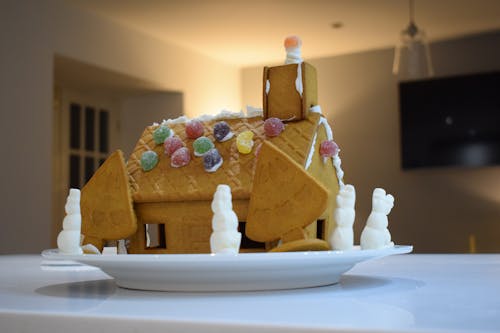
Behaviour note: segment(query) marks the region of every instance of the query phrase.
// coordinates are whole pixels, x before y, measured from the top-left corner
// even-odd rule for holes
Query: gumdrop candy
[[[156,152],[152,151],[147,151],[143,153],[142,153],[140,161],[142,169],[147,172],[151,170],[157,165],[158,161],[158,156]]]
[[[290,36],[286,38],[284,42],[284,47],[287,49],[292,48],[299,47],[303,44],[302,43],[301,39],[297,36]]]
[[[156,144],[163,144],[166,139],[172,135],[171,131],[169,127],[165,125],[161,125],[153,131],[153,138]]]
[[[185,131],[188,138],[192,139],[196,139],[202,136],[204,132],[204,128],[201,122],[197,120],[192,120],[188,122],[187,122],[185,127]]]
[[[173,153],[184,146],[183,142],[180,138],[176,136],[172,136],[172,137],[167,138],[164,143],[165,154],[168,156],[172,156]]]
[[[215,172],[222,165],[223,161],[223,160],[219,152],[216,148],[213,148],[208,151],[203,157],[203,159],[205,171],[210,172]]]
[[[202,156],[207,153],[210,149],[214,148],[214,145],[210,139],[206,137],[203,136],[198,138],[193,142],[193,148],[195,156]]]
[[[224,121],[220,121],[214,125],[213,132],[214,130],[214,136],[217,141],[222,142],[226,141],[233,137],[233,133],[232,133],[229,125]]]
[[[237,136],[236,142],[238,151],[243,154],[246,154],[250,153],[254,144],[253,138],[255,134],[251,131],[248,130],[241,133]]]
[[[324,140],[320,145],[320,150],[319,148],[320,155],[324,158],[332,157],[338,154],[339,148],[337,144],[334,141],[330,140]]]
[[[266,119],[264,123],[264,130],[265,134],[269,137],[273,137],[277,136],[283,131],[285,126],[284,125],[282,121],[278,118],[271,117],[271,118]]]
[[[183,167],[184,166],[188,165],[191,159],[191,157],[189,149],[185,147],[182,147],[178,149],[172,154],[171,161],[171,166],[175,168]]]

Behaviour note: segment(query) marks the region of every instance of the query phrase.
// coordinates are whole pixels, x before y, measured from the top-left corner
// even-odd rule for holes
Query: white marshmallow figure
[[[302,43],[301,39],[297,36],[290,36],[286,38],[284,42],[284,46],[286,50],[287,55],[286,57],[285,64],[299,64],[303,62],[302,58],[301,57],[301,49]]]
[[[213,231],[210,238],[211,253],[220,254],[237,254],[239,251],[241,240],[241,233],[237,232],[238,224],[238,217],[232,209],[232,199],[231,190],[228,185],[218,185],[211,206],[213,212],[212,225]]]
[[[351,185],[345,185],[340,190],[336,198],[336,203],[337,207],[334,211],[334,218],[337,225],[330,238],[330,244],[333,250],[351,250],[354,245],[354,239],[353,226],[355,218],[355,209],[354,209],[356,197],[355,188]]]
[[[377,188],[373,190],[372,203],[372,210],[367,220],[366,225],[361,234],[360,244],[362,249],[380,249],[394,246],[394,242],[391,242],[391,236],[388,227],[388,217],[387,217],[394,205],[394,197],[381,188]]]
[[[69,255],[82,254],[83,251],[80,245],[81,243],[81,225],[80,202],[80,190],[76,189],[70,189],[69,195],[68,195],[65,207],[66,215],[63,221],[63,229],[59,234],[57,238],[57,243],[60,253]]]

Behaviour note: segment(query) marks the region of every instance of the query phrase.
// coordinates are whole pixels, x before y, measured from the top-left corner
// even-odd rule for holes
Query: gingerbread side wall
[[[336,196],[339,191],[339,184],[336,171],[330,158],[323,162],[323,159],[320,155],[319,150],[321,142],[328,139],[325,128],[323,125],[319,125],[318,129],[310,166],[307,171],[330,191],[329,195],[327,207],[323,214],[318,219],[324,225],[318,227],[317,223],[313,223],[307,230],[310,234],[311,237],[314,232],[314,238],[318,229],[322,234],[322,239],[327,240],[329,236],[336,226],[336,223],[333,217],[333,212],[336,207]]]

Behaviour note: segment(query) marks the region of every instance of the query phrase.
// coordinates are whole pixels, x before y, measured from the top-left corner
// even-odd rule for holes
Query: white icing
[[[186,116],[180,116],[180,117],[173,119],[164,120],[165,124],[169,125],[174,124],[180,124],[188,122],[190,119]]]
[[[205,169],[206,172],[210,172],[211,173],[216,172],[223,163],[223,159],[221,158],[220,162],[219,162],[213,166],[213,167],[209,169]]]
[[[117,247],[103,247],[102,255],[117,255],[118,251],[117,252]]]
[[[355,219],[355,211],[354,207],[356,198],[355,189],[352,185],[347,185],[340,189],[340,190],[336,197],[336,208],[333,213],[334,219],[336,222],[336,227],[329,239],[332,249],[337,250],[351,250],[354,245],[354,239],[353,226]]]
[[[268,78],[266,81],[266,91],[265,89],[266,95],[268,95],[270,90],[271,84],[270,86],[270,81]]]
[[[235,119],[244,118],[245,116],[244,111],[234,112],[226,110],[221,110],[218,114],[212,115],[202,115],[194,119],[196,119],[202,121],[208,121],[224,119]]]
[[[207,154],[209,150],[203,153],[200,153],[196,151],[194,151],[194,155],[197,157],[201,157]]]
[[[227,185],[218,185],[211,205],[213,213],[212,224],[213,231],[210,238],[210,242],[211,252],[215,254],[238,254],[241,241],[241,233],[237,232],[238,224],[238,218],[232,209],[232,199],[230,187]]]
[[[223,139],[218,142],[223,142],[227,141],[233,137],[234,135],[234,134],[231,130]]]
[[[343,180],[344,172],[341,167],[341,160],[338,154],[332,158],[334,167],[335,167],[338,181],[339,182],[339,186],[341,189],[344,185]]]
[[[120,240],[118,240],[118,254],[128,254],[127,248],[126,245],[126,240],[122,239]]]
[[[66,215],[63,221],[63,230],[58,234],[57,243],[60,253],[72,255],[77,254],[82,254],[83,252],[80,246],[81,242],[81,227],[80,202],[80,190],[76,189],[70,189],[65,206]]]
[[[340,189],[344,187],[343,179],[344,173],[341,167],[341,160],[339,156],[340,148],[338,153],[332,157],[332,163],[335,169]],[[327,120],[324,116],[321,116],[319,122],[318,129],[320,124],[325,128],[327,140],[333,140],[333,133],[331,128]],[[311,149],[309,152],[305,167],[306,171],[309,168],[312,161],[312,157],[314,153],[317,134],[317,132],[313,139],[313,144]],[[315,113],[322,114],[320,105],[315,105],[308,110]],[[326,163],[327,159],[322,159]]]
[[[301,57],[301,47],[299,46],[295,47],[286,48],[286,53],[287,53],[286,57],[285,64],[291,64],[300,63],[303,61]]]
[[[313,155],[314,154],[317,137],[317,131],[314,135],[312,145],[307,158],[305,166],[305,169],[308,170],[311,164]]]
[[[192,119],[184,115],[173,119],[163,120],[161,124],[165,125],[181,124],[189,122],[191,120],[196,120],[200,121],[205,122],[216,120],[229,119],[238,119],[255,117],[264,115],[261,108],[256,108],[251,106],[247,106],[247,115],[241,110],[238,112],[234,112],[226,110],[223,110],[216,114],[204,114]],[[152,126],[159,126],[160,124],[154,122]],[[172,128],[171,130],[172,134],[173,132]]]
[[[150,247],[151,241],[149,233],[149,225],[147,224],[145,224],[145,229],[146,243],[146,247]]]
[[[320,117],[320,121],[319,124],[324,126],[326,133],[328,141],[329,140],[333,140],[333,133],[331,128],[329,124],[328,123],[327,119],[324,117]]]
[[[303,87],[302,72],[301,63],[298,63],[297,68],[297,77],[295,81],[295,86],[297,91],[300,95],[302,98],[303,94]]]
[[[321,116],[322,114],[321,106],[319,105],[315,105],[311,107],[310,107],[309,111],[315,113],[319,113]]]
[[[90,244],[86,244],[82,246],[82,249],[84,253],[99,254],[101,254],[99,250],[94,245]]]
[[[394,197],[381,188],[377,188],[373,190],[372,203],[372,210],[367,220],[366,225],[363,230],[361,235],[360,244],[362,249],[380,249],[394,246],[394,244],[391,240],[391,236],[388,227],[388,217],[387,217],[394,205]]]
[[[246,117],[249,118],[258,117],[262,117],[263,115],[263,110],[264,109],[251,106],[248,106],[246,107],[247,111]]]

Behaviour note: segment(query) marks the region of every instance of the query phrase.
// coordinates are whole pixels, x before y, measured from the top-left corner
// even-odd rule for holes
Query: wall
[[[53,62],[56,54],[152,82],[163,90],[184,93],[183,107],[186,114],[192,116],[203,113],[214,113],[223,108],[240,109],[239,70],[235,67],[223,64],[182,48],[164,43],[141,33],[102,19],[97,16],[74,9],[61,2],[53,0],[41,1],[30,0],[24,1],[5,0],[0,2],[0,139],[3,143],[1,153],[4,159],[0,166],[1,183],[0,196],[0,253],[36,253],[51,246],[52,169],[52,134]]]
[[[181,93],[172,93],[158,92],[123,98],[121,102],[121,112],[122,116],[121,127],[121,133],[122,137],[121,144],[121,148],[127,158],[130,155],[137,142],[144,130],[145,126],[151,125],[154,121],[159,123],[164,119],[171,119],[176,118],[181,115],[183,99]],[[144,119],[148,119],[145,124]]]
[[[374,187],[383,187],[396,196],[395,206],[390,216],[390,230],[396,242],[402,244],[414,244],[416,252],[467,252],[469,248],[469,235],[475,235],[478,251],[487,252],[500,251],[500,167],[466,169],[462,168],[446,168],[411,171],[401,171],[400,163],[399,123],[397,82],[391,74],[393,54],[392,48],[348,55],[309,60],[318,70],[319,101],[333,128],[335,140],[340,146],[346,182],[354,184],[357,191],[356,241],[371,209],[371,193]],[[431,47],[436,76],[443,76],[500,69],[500,32],[492,33],[433,43]],[[242,69],[242,100],[250,104],[262,105],[262,67]]]

